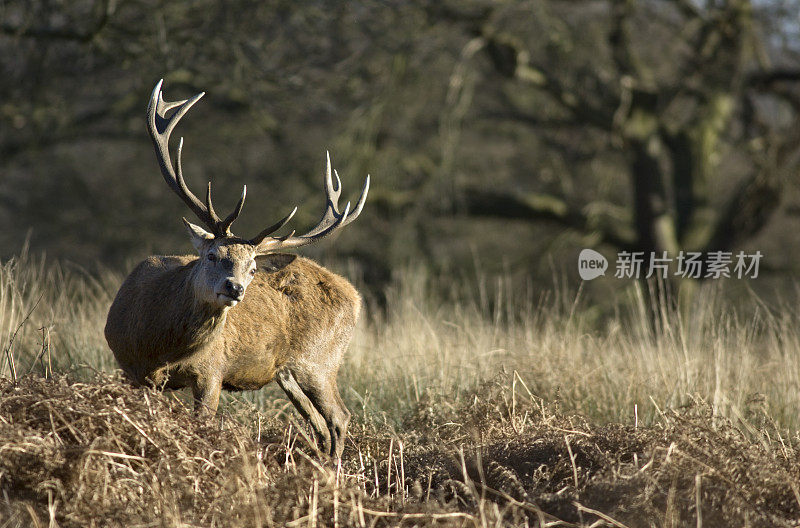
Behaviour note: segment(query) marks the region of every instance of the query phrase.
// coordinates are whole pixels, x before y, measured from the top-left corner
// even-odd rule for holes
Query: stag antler
[[[367,175],[360,197],[353,212],[349,215],[350,202],[347,203],[343,212],[339,212],[338,200],[341,193],[341,182],[336,171],[332,171],[329,153],[326,153],[327,164],[324,184],[327,202],[325,211],[317,225],[304,235],[294,236],[294,231],[285,237],[268,237],[268,235],[283,226],[294,213],[294,211],[287,217],[250,240],[250,243],[258,247],[257,252],[266,253],[281,249],[294,248],[310,244],[329,236],[356,219],[362,211],[369,190],[370,176]],[[336,188],[333,184],[333,174],[336,178]]]
[[[165,180],[169,186],[210,229],[215,237],[233,237],[230,227],[242,211],[246,195],[246,185],[233,212],[222,221],[214,210],[211,195],[211,182],[208,183],[205,204],[198,199],[188,188],[183,177],[181,161],[183,138],[179,141],[176,163],[173,167],[169,151],[169,143],[170,135],[181,118],[205,93],[200,93],[189,99],[181,101],[167,102],[162,99],[162,78],[154,88],[148,108],[148,130],[153,141],[161,170]],[[349,215],[350,202],[348,202],[343,212],[339,212],[338,200],[341,193],[341,182],[336,171],[332,171],[330,157],[327,153],[327,167],[324,182],[327,202],[325,212],[317,225],[304,235],[294,236],[294,231],[285,237],[269,237],[269,235],[286,225],[296,212],[296,207],[285,217],[273,225],[263,230],[255,237],[247,242],[257,247],[257,251],[262,254],[284,248],[295,248],[315,242],[326,237],[355,220],[362,210],[368,194],[370,179],[368,175],[354,211]],[[165,112],[177,108],[168,118]],[[335,174],[336,180],[335,189],[332,181]]]
[[[229,228],[242,211],[246,193],[245,185],[242,194],[233,212],[222,221],[214,210],[211,197],[211,182],[208,183],[205,205],[190,191],[183,178],[181,160],[183,141],[181,136],[178,147],[176,168],[172,163],[169,151],[169,141],[171,133],[180,120],[186,113],[206,92],[202,92],[187,100],[170,102],[164,101],[162,97],[162,79],[158,82],[153,91],[147,111],[148,129],[154,145],[161,170],[165,180],[169,186],[209,228],[216,237],[233,236]],[[176,107],[178,108],[167,118],[165,113]],[[292,216],[288,215],[286,222]]]

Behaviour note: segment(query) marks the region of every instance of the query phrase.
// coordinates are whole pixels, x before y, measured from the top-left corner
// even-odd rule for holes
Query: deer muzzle
[[[245,287],[240,283],[227,279],[223,284],[221,290],[217,292],[217,296],[221,304],[231,307],[234,306],[243,299],[245,291]]]

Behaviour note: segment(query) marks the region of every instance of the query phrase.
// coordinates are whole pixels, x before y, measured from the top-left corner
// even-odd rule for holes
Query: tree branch
[[[635,0],[612,0],[611,7],[611,30],[608,37],[612,52],[612,56],[618,71],[622,75],[626,75],[636,78],[639,82],[648,83],[647,74],[633,49],[631,42],[630,27],[631,19],[634,13]]]
[[[715,224],[707,245],[704,252],[729,250],[758,233],[767,223],[780,204],[781,186],[779,180],[772,171],[768,172],[764,171],[753,177],[745,180],[735,191]]]
[[[534,127],[548,128],[553,129],[578,128],[584,127],[587,125],[573,119],[566,119],[548,118],[526,113],[522,111],[495,111],[491,112],[482,112],[476,119],[494,120],[515,122]]]
[[[706,18],[703,12],[690,0],[669,0],[673,3],[676,4],[677,8],[682,14],[688,18],[693,18],[703,20]]]
[[[487,43],[486,48],[495,70],[504,77],[515,79],[543,90],[577,118],[605,130],[610,130],[612,126],[613,112],[605,108],[599,108],[590,104],[586,97],[580,96],[571,91],[558,77],[545,69],[531,63],[529,54],[515,38],[503,33],[495,33],[484,36]]]
[[[762,71],[753,73],[748,76],[746,80],[746,85],[755,88],[769,88],[778,83],[785,82],[795,82],[800,81],[800,69],[790,69],[777,69],[769,71]]]
[[[106,26],[114,12],[115,8],[115,2],[104,0],[103,6],[100,10],[100,15],[92,28],[86,31],[82,31],[66,28],[16,26],[6,23],[0,24],[0,33],[12,36],[31,38],[35,39],[77,41],[83,43],[92,41]]]
[[[472,187],[465,189],[457,204],[460,211],[470,216],[529,221],[549,221],[585,234],[599,234],[603,242],[621,249],[631,249],[633,245],[632,236],[624,234],[624,229],[611,223],[608,219],[601,219],[594,215],[588,215],[573,208],[560,198],[545,194],[537,193],[522,195],[514,193]]]

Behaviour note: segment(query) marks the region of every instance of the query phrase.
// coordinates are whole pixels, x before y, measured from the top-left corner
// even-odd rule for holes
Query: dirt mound
[[[6,512],[16,512],[20,518],[55,519],[64,526],[102,526],[110,523],[131,526],[149,518],[181,518],[183,512],[197,512],[211,519],[239,515],[228,487],[239,477],[251,481],[256,468],[246,462],[256,450],[252,440],[234,428],[221,429],[218,424],[197,420],[176,400],[143,390],[135,390],[118,380],[102,376],[92,383],[70,382],[65,376],[50,380],[26,378],[15,385],[5,380],[0,381],[0,485],[8,497]]]
[[[393,502],[386,497],[364,495],[361,474],[349,474],[329,461],[322,462],[302,430],[259,415],[251,430],[248,416],[221,415],[209,420],[197,418],[181,401],[156,391],[134,388],[117,377],[99,374],[90,383],[78,382],[61,375],[49,380],[27,376],[16,383],[0,378],[0,526],[60,526],[64,527],[161,525],[166,526],[282,526],[295,519],[319,519],[319,525],[364,526],[366,522],[386,525],[402,516],[402,505],[387,509]],[[418,506],[409,518],[421,515],[428,507]],[[437,507],[437,514],[447,510]]]
[[[663,413],[658,424],[647,428],[612,424],[596,427],[579,417],[559,415],[537,398],[513,402],[506,383],[491,383],[474,396],[471,406],[453,408],[436,401],[420,407],[420,412],[407,421],[418,431],[426,429],[436,434],[418,444],[429,448],[409,449],[407,476],[439,492],[440,501],[457,501],[469,512],[482,509],[481,500],[505,506],[507,518],[522,523],[522,511],[530,518],[557,520],[588,526],[599,520],[615,526],[742,526],[797,526],[800,519],[800,460],[795,446],[799,439],[770,426],[767,415],[753,417],[762,427],[743,422],[737,425],[713,415],[711,407],[701,402],[684,409]],[[442,433],[449,428],[457,431],[455,435]]]
[[[648,428],[618,425],[593,426],[578,417],[562,416],[537,399],[509,392],[508,383],[492,383],[475,393],[468,406],[449,405],[445,399],[423,401],[395,433],[375,423],[354,423],[341,466],[319,458],[301,428],[256,414],[197,419],[180,401],[158,392],[132,388],[114,376],[100,375],[85,384],[61,375],[49,380],[27,377],[15,383],[0,379],[0,525],[5,526],[281,526],[471,526],[475,525],[534,526],[560,520],[560,526],[699,526],[698,515],[705,526],[795,526],[800,520],[800,460],[793,445],[798,440],[765,425],[748,430],[713,416],[705,404],[664,414],[658,425]]]

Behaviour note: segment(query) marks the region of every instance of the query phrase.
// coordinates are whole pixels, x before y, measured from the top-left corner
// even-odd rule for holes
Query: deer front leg
[[[192,384],[192,387],[195,405],[195,412],[199,414],[207,413],[211,415],[215,414],[218,407],[222,384],[220,376],[208,376],[206,377],[196,377]]]

